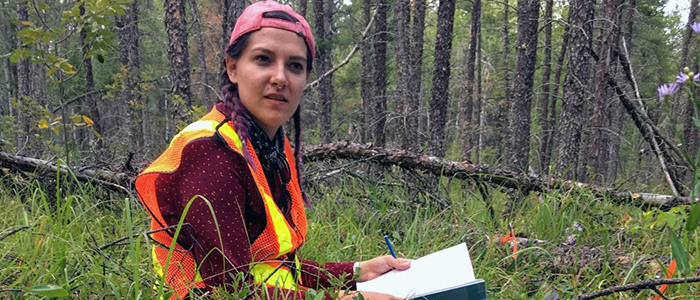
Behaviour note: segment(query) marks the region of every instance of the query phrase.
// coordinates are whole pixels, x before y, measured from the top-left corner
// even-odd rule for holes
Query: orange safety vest
[[[244,156],[242,146],[246,147],[253,162],[248,165],[264,204],[267,223],[263,231],[250,247],[252,262],[250,270],[255,283],[271,285],[294,290],[303,289],[299,276],[295,276],[290,268],[285,265],[281,266],[305,240],[307,231],[307,222],[303,200],[297,175],[294,156],[289,141],[285,138],[284,150],[291,174],[291,180],[287,183],[286,188],[291,198],[291,215],[292,223],[288,222],[273,199],[263,170],[251,143],[241,141],[234,129],[232,120],[226,120],[225,116],[214,107],[206,116],[188,126],[175,136],[166,150],[145,170],[136,179],[135,186],[142,203],[152,216],[151,229],[155,230],[176,224],[166,224],[160,211],[156,194],[156,182],[159,175],[176,172],[181,162],[182,152],[186,145],[199,139],[206,139],[216,136],[220,137],[231,150]],[[175,291],[170,299],[184,298],[189,290],[206,287],[199,273],[193,254],[176,243],[167,266],[167,258],[173,238],[170,232],[160,231],[151,236],[158,243],[153,246],[152,252],[156,273]],[[300,270],[299,260],[293,255],[296,269]],[[202,201],[200,198],[193,201]]]

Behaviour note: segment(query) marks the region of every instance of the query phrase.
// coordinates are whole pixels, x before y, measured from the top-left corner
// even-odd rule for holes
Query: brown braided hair
[[[236,132],[242,141],[249,139],[248,130],[249,130],[246,116],[250,116],[249,112],[242,103],[239,97],[237,85],[231,82],[226,69],[221,73],[220,85],[220,89],[223,95],[222,101],[224,106],[231,114],[229,117],[233,120]],[[302,187],[302,149],[301,140],[302,136],[301,123],[301,103],[297,108],[293,115],[294,133],[294,154],[297,172],[297,179],[299,183],[303,200],[308,207],[310,202]],[[253,31],[243,35],[227,46],[225,53],[231,58],[235,59],[240,57]],[[263,13],[263,17],[274,18],[280,19],[292,22],[298,22],[298,20],[285,12],[278,11]],[[309,74],[312,69],[312,60],[310,50],[307,44],[307,58],[306,70]],[[252,164],[252,159],[246,147],[242,147],[246,160]]]

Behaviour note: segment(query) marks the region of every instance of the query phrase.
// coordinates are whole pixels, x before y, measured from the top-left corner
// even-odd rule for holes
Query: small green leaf
[[[96,137],[99,139],[102,139],[102,136],[96,131],[97,130],[91,129],[91,131],[95,136]]]
[[[65,289],[57,285],[50,284],[48,285],[39,285],[32,287],[27,290],[29,292],[35,293],[45,297],[69,297],[69,292]]]
[[[13,51],[10,57],[10,61],[13,63],[17,63],[18,61],[21,57],[21,52],[18,50],[14,50],[16,51]]]
[[[97,55],[97,59],[100,63],[104,63],[105,60],[104,57],[100,54]]]
[[[698,197],[696,196],[700,195],[700,180],[697,180],[697,182],[695,184],[692,195],[693,198]]]
[[[112,10],[116,13],[120,15],[125,15],[126,13],[126,11],[124,7],[120,5],[114,5],[113,7],[112,5]]]
[[[73,17],[77,17],[80,16],[80,7],[77,5],[72,8],[71,13]]]
[[[76,123],[81,123],[82,121],[82,117],[79,115],[75,115],[71,116],[71,119],[73,123],[78,124]]]
[[[698,117],[693,117],[693,121],[696,127],[700,127],[700,119],[696,118]]]
[[[677,265],[680,272],[685,275],[690,274],[691,270],[688,254],[684,249],[682,243],[673,231],[670,232],[671,236],[672,256],[676,261]]]

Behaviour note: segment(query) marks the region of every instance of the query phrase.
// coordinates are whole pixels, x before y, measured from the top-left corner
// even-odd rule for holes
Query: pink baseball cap
[[[309,25],[305,18],[294,11],[290,6],[281,4],[274,1],[258,1],[245,8],[238,18],[230,37],[229,45],[243,35],[247,33],[259,30],[264,27],[269,27],[281,29],[296,33],[304,39],[310,51],[312,60],[314,59],[315,53],[315,45],[312,33]],[[299,22],[293,22],[276,18],[264,17],[263,14],[269,12],[282,11],[297,19]]]

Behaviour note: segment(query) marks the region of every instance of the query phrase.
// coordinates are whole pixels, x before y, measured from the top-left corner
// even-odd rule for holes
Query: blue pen
[[[386,243],[390,251],[391,255],[395,258],[397,258],[397,257],[390,241],[386,232],[387,231],[382,230],[384,237]]]

